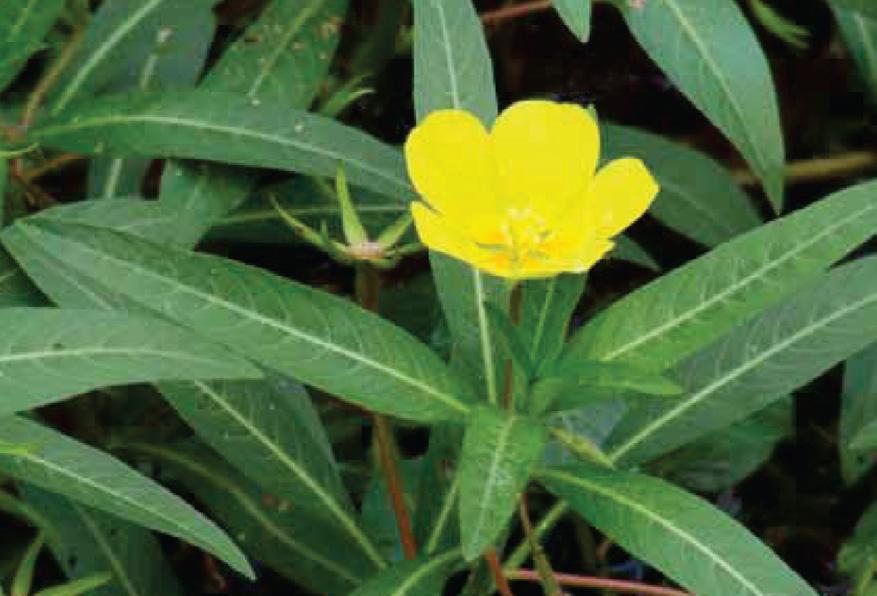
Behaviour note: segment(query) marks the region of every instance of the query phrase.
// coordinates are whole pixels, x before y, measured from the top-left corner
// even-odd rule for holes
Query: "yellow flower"
[[[415,187],[426,203],[413,202],[412,212],[421,241],[431,249],[454,257],[497,276],[514,279],[548,277],[563,272],[582,272],[588,270],[614,246],[610,239],[628,227],[646,211],[660,188],[639,159],[625,158],[612,161],[597,172],[600,145],[598,127],[589,113],[580,106],[543,101],[523,101],[504,110],[489,133],[475,116],[462,110],[441,110],[432,113],[409,134],[405,147],[408,170]]]

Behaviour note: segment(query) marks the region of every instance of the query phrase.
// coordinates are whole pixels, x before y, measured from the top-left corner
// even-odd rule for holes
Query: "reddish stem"
[[[529,14],[546,10],[552,6],[551,0],[536,0],[533,1],[511,6],[501,8],[481,14],[482,22],[486,24],[495,24],[502,21],[515,18]]]
[[[554,573],[555,578],[559,584],[569,587],[581,587],[610,590],[621,593],[649,596],[694,596],[690,593],[670,588],[649,585],[637,582],[611,579],[607,578],[582,576],[560,573]],[[505,576],[514,581],[521,581],[540,582],[538,571],[524,569],[507,572]]]
[[[495,548],[492,548],[485,552],[484,557],[490,568],[493,574],[497,589],[502,596],[514,596],[505,573],[500,562]]]

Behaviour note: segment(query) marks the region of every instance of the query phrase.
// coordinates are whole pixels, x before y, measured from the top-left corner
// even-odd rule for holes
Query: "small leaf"
[[[254,577],[253,571],[243,554],[219,528],[175,495],[107,454],[73,440],[49,428],[19,417],[0,418],[0,440],[8,442],[31,442],[39,447],[35,452],[13,456],[0,456],[0,470],[11,476],[140,525],[178,537],[214,554],[247,577]]]
[[[0,310],[0,329],[8,330],[0,344],[0,394],[4,395],[0,407],[0,414],[9,414],[29,409],[97,388],[106,386],[188,378],[218,379],[239,378],[259,378],[261,373],[241,358],[230,354],[220,346],[205,341],[191,333],[155,319],[76,310],[10,308]]]
[[[537,421],[521,415],[508,414],[497,409],[484,407],[474,411],[468,418],[458,473],[460,478],[460,524],[463,555],[467,562],[477,558],[494,543],[507,525],[517,503],[518,494],[525,488],[533,468],[540,458],[547,439],[547,430]]]
[[[26,549],[14,576],[11,587],[11,596],[27,596],[30,594],[34,576],[34,570],[37,558],[42,551],[45,541],[45,536],[41,532]]]
[[[766,546],[742,526],[703,500],[662,481],[638,474],[617,471],[586,464],[566,468],[543,470],[536,475],[550,491],[569,502],[571,507],[610,539],[692,591],[701,594],[721,594],[745,596],[816,596],[816,592],[794,573]]]
[[[462,562],[459,550],[452,550],[430,557],[422,557],[416,560],[398,563],[376,575],[348,596],[442,596],[447,579]]]
[[[837,6],[846,8],[860,13],[871,18],[877,19],[877,6],[870,0],[828,0],[833,4]]]
[[[9,256],[6,251],[0,248],[0,307],[38,305],[43,302],[38,291],[19,267]]]
[[[520,331],[505,312],[491,303],[485,303],[484,307],[488,316],[488,320],[508,355],[519,369],[525,373],[528,379],[535,375],[535,367],[531,358],[530,352]]]
[[[842,36],[859,70],[862,79],[870,93],[872,102],[877,102],[877,9],[870,15],[863,12],[844,8],[842,0],[830,0],[829,4],[835,16]]]
[[[877,421],[877,342],[848,360],[845,364],[840,419],[838,430],[838,446],[840,454],[842,472],[845,482],[852,484],[862,477],[873,464],[873,453],[863,453],[855,448],[853,444],[862,441],[862,433]]]
[[[589,40],[591,28],[591,8],[592,0],[552,0],[552,4],[567,26],[580,42],[586,43]]]
[[[638,4],[618,3],[630,30],[648,54],[690,100],[732,141],[762,180],[775,212],[781,212],[783,202],[784,148],[776,93],[768,63],[755,35],[737,4],[726,0],[649,0]]]
[[[65,0],[4,0],[0,5],[0,92],[15,79],[31,55],[40,48],[42,41],[62,12],[65,6]]]
[[[81,579],[72,581],[64,585],[49,588],[42,590],[33,596],[75,596],[97,594],[97,590],[110,582],[112,575],[108,573],[98,573]]]
[[[527,338],[530,353],[538,369],[551,362],[560,354],[563,347],[572,315],[584,291],[586,280],[585,275],[559,275],[546,280],[528,280],[522,284],[522,307],[520,333]]]

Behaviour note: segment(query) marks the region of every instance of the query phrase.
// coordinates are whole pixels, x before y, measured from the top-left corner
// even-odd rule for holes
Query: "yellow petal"
[[[596,226],[599,236],[612,237],[628,227],[646,212],[659,190],[659,186],[640,159],[622,158],[611,162],[600,170],[595,177],[589,189],[585,204],[586,215],[590,224]]]
[[[443,215],[438,215],[421,202],[412,202],[411,209],[416,229],[422,243],[428,248],[451,256],[474,265],[488,257],[489,253],[476,245],[475,241],[456,225],[454,221]]]
[[[473,114],[459,110],[439,110],[432,113],[410,133],[405,145],[405,153],[409,174],[417,191],[435,210],[466,229],[473,228],[476,223],[471,218],[486,214],[493,215],[496,211],[496,188],[489,136],[482,124]]]
[[[560,215],[572,197],[582,196],[593,176],[599,155],[599,133],[595,121],[587,111],[579,106],[545,101],[524,101],[513,104],[501,114],[492,129],[491,136],[502,197],[512,207],[529,208],[551,222]]]

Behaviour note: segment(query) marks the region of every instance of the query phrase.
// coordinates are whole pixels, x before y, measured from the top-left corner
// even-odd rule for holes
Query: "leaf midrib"
[[[40,361],[55,358],[73,358],[96,355],[153,356],[164,359],[206,363],[216,365],[227,364],[227,361],[216,360],[197,356],[190,353],[139,348],[82,348],[32,351],[0,355],[0,365],[10,363],[34,360]],[[0,378],[4,374],[0,372]]]
[[[517,421],[517,417],[510,417],[505,423],[501,429],[497,437],[496,447],[492,453],[492,457],[486,480],[483,486],[482,495],[478,503],[479,507],[478,514],[473,535],[479,537],[483,534],[483,530],[487,511],[495,505],[492,498],[497,480],[498,473],[501,462],[505,460],[505,452],[508,446],[508,440],[512,429]]]
[[[584,478],[555,470],[544,470],[542,474],[580,487],[586,490],[600,494],[638,512],[678,537],[684,542],[690,544],[723,569],[741,585],[755,595],[772,596],[772,594],[762,592],[728,563],[723,558],[683,529],[677,526],[670,520],[660,516],[636,501],[627,498],[623,495],[611,490],[607,487],[589,482]]]
[[[874,294],[835,311],[815,322],[811,323],[765,350],[755,357],[732,369],[672,409],[652,422],[626,442],[608,454],[609,460],[616,462],[626,453],[677,417],[697,405],[712,393],[720,389],[800,340],[841,318],[846,316],[877,301],[877,291]]]
[[[126,592],[132,596],[137,596],[140,594],[129,578],[127,571],[97,525],[90,517],[84,509],[74,502],[70,501],[71,507],[81,519],[89,532],[93,535],[99,550],[104,553],[114,571],[114,576],[122,585]]]
[[[427,561],[403,581],[392,594],[391,596],[406,596],[411,588],[415,588],[422,578],[432,572],[435,568],[440,567],[459,555],[457,550],[452,550]]]

